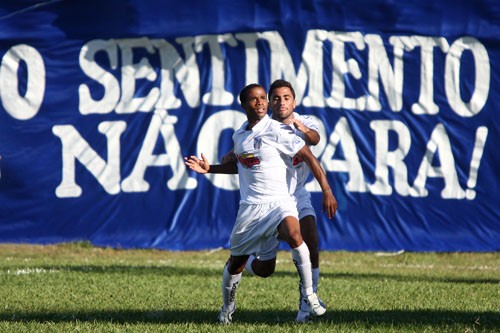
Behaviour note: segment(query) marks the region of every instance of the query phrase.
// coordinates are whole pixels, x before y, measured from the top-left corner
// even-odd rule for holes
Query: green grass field
[[[319,295],[327,303],[328,311],[321,319],[310,324],[300,325],[294,323],[298,298],[298,277],[288,252],[279,252],[276,274],[266,279],[244,275],[237,296],[237,308],[231,328],[214,324],[221,305],[220,288],[222,267],[228,255],[228,251],[173,252],[150,250],[120,250],[94,247],[85,243],[45,246],[0,244],[0,332],[224,332],[228,331],[253,332],[500,332],[500,253],[404,253],[396,255],[371,253],[321,252],[321,275]]]

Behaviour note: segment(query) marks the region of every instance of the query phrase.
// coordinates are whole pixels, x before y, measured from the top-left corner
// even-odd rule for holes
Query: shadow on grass
[[[220,268],[204,268],[200,267],[196,268],[171,266],[147,266],[141,265],[137,266],[125,265],[95,265],[55,266],[46,265],[36,267],[46,271],[76,272],[98,274],[123,274],[140,276],[145,275],[182,276],[190,275],[197,276],[209,276],[222,277],[222,266]],[[476,284],[500,284],[500,278],[481,278],[453,277],[433,276],[410,274],[387,274],[375,272],[376,273],[334,273],[321,272],[322,279],[342,279],[365,280],[388,280],[404,282],[438,282],[453,283]],[[272,275],[275,277],[299,277],[295,271],[277,271]],[[24,269],[19,267],[3,267],[12,272]]]
[[[340,311],[330,311],[318,320],[327,324],[345,324],[354,323],[367,327],[380,325],[403,326],[433,326],[438,327],[458,325],[476,325],[483,329],[495,330],[500,328],[500,312],[471,312],[427,310],[350,311],[344,310]],[[193,310],[184,310],[172,311],[160,310],[154,311],[129,310],[125,311],[92,311],[70,312],[0,312],[0,321],[9,322],[48,322],[52,323],[67,322],[99,322],[128,323],[153,323],[164,324],[189,323],[208,324],[215,323],[217,311]],[[293,323],[296,313],[292,311],[256,311],[242,310],[236,312],[233,317],[234,323],[248,324],[252,323],[271,324]]]
[[[335,278],[344,279],[371,280],[369,279],[378,280],[389,280],[405,282],[438,282],[453,283],[476,284],[496,284],[500,283],[500,278],[478,278],[456,277],[431,276],[403,274],[392,274],[370,273],[321,273],[322,278],[329,277],[335,279]]]

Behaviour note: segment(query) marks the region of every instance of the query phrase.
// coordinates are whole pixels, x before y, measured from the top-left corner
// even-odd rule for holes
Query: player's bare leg
[[[239,285],[241,278],[242,272],[248,259],[248,256],[231,256],[224,267],[222,283],[222,293],[223,305],[218,317],[218,322],[222,324],[231,324],[232,320],[232,315],[236,309],[235,302],[236,291]]]
[[[320,304],[319,299],[313,289],[310,253],[308,248],[302,237],[300,230],[300,226],[299,222],[296,218],[289,216],[284,219],[278,228],[280,238],[287,242],[291,248],[292,258],[300,277],[300,292],[304,299],[305,303],[309,306],[309,314],[312,316],[322,316],[327,310]]]
[[[315,218],[311,214],[302,218],[300,222],[301,233],[303,238],[309,249],[312,269],[313,289],[314,293],[318,292],[319,275],[320,271],[319,266],[319,238]],[[304,302],[305,294],[304,296],[301,291],[299,302],[299,310],[296,319],[297,322],[306,322],[310,320],[309,313],[309,308],[306,302]],[[326,308],[325,304],[320,299],[319,301],[321,305]],[[302,290],[301,285],[298,290]]]

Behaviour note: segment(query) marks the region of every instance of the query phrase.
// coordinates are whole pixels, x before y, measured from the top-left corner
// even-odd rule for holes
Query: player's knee
[[[298,231],[293,231],[289,233],[289,238],[288,242],[291,248],[295,248],[301,245],[303,241],[302,235],[301,235],[300,231],[296,230]]]
[[[270,276],[274,273],[275,269],[275,267],[267,267],[263,269],[259,273],[258,275],[261,277],[266,278]]]
[[[237,259],[233,257],[231,257],[226,263],[227,269],[230,274],[233,275],[241,273],[244,269],[246,261],[246,259],[244,260],[239,258]]]
[[[253,267],[254,273],[260,277],[266,278],[270,276],[274,273],[275,269],[275,262],[271,261],[267,261],[269,262],[259,262],[255,265]]]

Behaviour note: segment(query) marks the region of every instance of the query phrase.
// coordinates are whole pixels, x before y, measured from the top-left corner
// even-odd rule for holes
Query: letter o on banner
[[[45,75],[45,67],[43,59],[39,52],[34,48],[28,45],[21,44],[12,47],[7,51],[3,57],[0,68],[0,95],[3,107],[12,117],[21,120],[27,120],[32,118],[38,113],[44,97],[46,80]],[[20,95],[19,89],[19,81],[18,72],[21,61],[25,62],[27,69],[27,88],[24,96]]]

